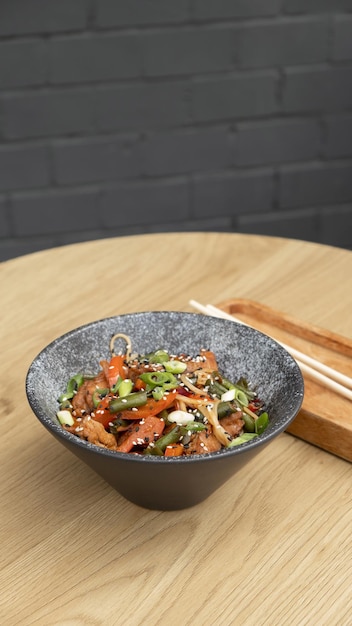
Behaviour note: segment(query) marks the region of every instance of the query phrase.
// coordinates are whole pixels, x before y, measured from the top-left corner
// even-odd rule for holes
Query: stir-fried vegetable
[[[209,453],[242,444],[262,434],[270,420],[263,403],[243,377],[236,382],[232,382],[219,372],[215,354],[208,350],[202,350],[195,358],[184,354],[172,355],[163,349],[144,355],[132,355],[131,339],[123,334],[116,334],[110,341],[111,361],[100,361],[101,369],[95,377],[89,377],[79,373],[72,376],[59,399],[58,419],[63,428],[79,437],[97,445],[119,452],[172,457]],[[117,340],[126,342],[125,352],[118,354],[113,353]]]

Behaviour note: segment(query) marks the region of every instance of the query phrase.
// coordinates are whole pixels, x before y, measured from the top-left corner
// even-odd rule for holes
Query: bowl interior
[[[36,415],[45,426],[60,436],[74,440],[77,445],[91,445],[64,431],[59,424],[56,415],[58,408],[57,400],[71,376],[79,372],[95,374],[99,369],[99,360],[109,358],[109,343],[113,334],[120,332],[129,335],[132,341],[132,350],[141,354],[164,348],[172,354],[183,352],[195,355],[203,348],[213,350],[217,358],[220,371],[234,382],[243,376],[248,380],[261,398],[265,400],[271,423],[260,437],[227,451],[232,454],[239,453],[241,449],[253,447],[283,431],[298,412],[303,398],[303,381],[299,368],[293,359],[281,346],[264,334],[251,328],[230,321],[194,313],[166,312],[147,312],[122,315],[93,322],[72,331],[55,340],[40,352],[31,365],[27,375],[26,388],[29,404]],[[121,454],[92,446],[102,454]],[[182,457],[185,462],[188,457]]]

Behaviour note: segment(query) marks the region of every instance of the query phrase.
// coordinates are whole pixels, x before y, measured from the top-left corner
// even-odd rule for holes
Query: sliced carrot
[[[165,450],[164,456],[173,457],[180,456],[182,455],[184,450],[184,446],[180,443],[175,443],[167,446]]]
[[[103,370],[108,382],[109,388],[112,388],[116,383],[120,375],[123,380],[127,377],[128,368],[125,364],[125,355],[114,355],[109,362],[105,360],[101,361],[100,364]]]
[[[130,452],[132,448],[139,445],[142,446],[146,446],[151,442],[160,437],[165,427],[165,422],[161,419],[151,415],[138,423],[134,423],[131,427],[120,436],[118,443],[117,450],[121,452]]]
[[[137,378],[134,383],[134,387],[136,391],[140,391],[145,389],[146,388],[146,384],[142,379],[138,378]]]

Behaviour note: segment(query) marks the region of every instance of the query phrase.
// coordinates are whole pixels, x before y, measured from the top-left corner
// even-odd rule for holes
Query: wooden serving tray
[[[306,323],[257,302],[244,299],[233,299],[221,303],[216,306],[244,322],[280,341],[308,355],[345,374],[352,377],[352,340],[315,326]],[[352,462],[352,402],[328,389],[304,375],[305,390],[302,408],[297,416],[287,429],[287,432],[340,457]]]

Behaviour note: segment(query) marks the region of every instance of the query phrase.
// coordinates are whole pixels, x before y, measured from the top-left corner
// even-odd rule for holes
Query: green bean
[[[233,413],[235,409],[233,405],[229,402],[220,402],[218,405],[218,418],[221,419]]]
[[[167,446],[172,444],[177,443],[182,433],[180,426],[176,426],[166,434],[161,437],[155,442],[153,446],[148,446],[144,453],[146,454],[159,455],[159,456],[163,455]]]
[[[246,432],[252,433],[255,432],[255,420],[249,415],[245,413],[243,413],[242,418],[244,422],[244,427]]]
[[[220,398],[221,398],[222,394],[226,392],[228,390],[223,385],[216,381],[213,382],[209,384],[209,388],[208,390],[211,395],[215,395]]]
[[[111,401],[109,407],[110,413],[116,413],[133,408],[139,407],[145,405],[147,402],[147,392],[143,391],[132,393],[122,398],[117,398]]]

